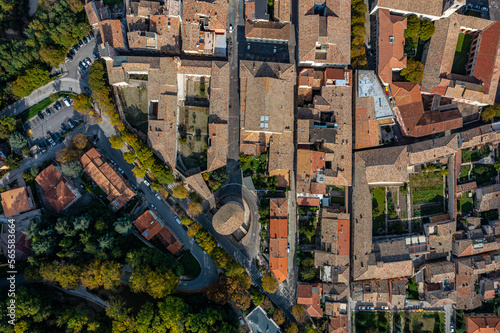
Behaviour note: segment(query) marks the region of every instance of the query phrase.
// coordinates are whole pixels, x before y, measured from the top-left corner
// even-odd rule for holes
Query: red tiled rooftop
[[[310,206],[312,207],[321,205],[320,204],[320,199],[318,198],[301,197],[297,199],[297,204],[300,206]]]
[[[286,219],[271,219],[270,222],[270,238],[278,239],[283,238],[288,238],[288,220]]]

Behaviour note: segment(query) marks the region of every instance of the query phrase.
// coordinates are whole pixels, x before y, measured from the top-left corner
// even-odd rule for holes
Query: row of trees
[[[195,308],[180,297],[168,296],[155,305],[149,302],[145,303],[137,314],[133,316],[132,311],[123,300],[117,299],[112,300],[106,310],[106,314],[112,319],[113,332],[136,332],[140,333],[155,332],[189,332],[198,333],[221,332],[234,333],[238,332],[236,326],[231,322],[227,313],[224,308],[217,306],[204,306],[200,308]]]
[[[435,27],[433,22],[428,20],[421,20],[415,15],[411,15],[407,17],[407,28],[404,33],[405,38],[409,39],[413,42],[416,42],[417,39],[421,39],[422,41],[426,41],[431,38],[435,31]]]
[[[363,0],[353,0],[351,4],[351,65],[356,69],[361,69],[366,68],[367,62],[366,53],[364,43],[365,42],[366,30],[365,26],[366,20],[367,7]]]

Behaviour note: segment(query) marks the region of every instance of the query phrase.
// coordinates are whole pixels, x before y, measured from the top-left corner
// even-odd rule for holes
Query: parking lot
[[[468,15],[480,17],[484,19],[496,20],[500,20],[500,0],[468,0],[465,6],[462,7],[459,12]]]
[[[42,111],[43,119],[37,116],[28,121],[28,124],[31,130],[32,134],[31,142],[42,148],[49,146],[48,138],[46,137],[48,133],[56,143],[66,132],[72,130],[68,122],[70,121],[73,126],[78,125],[79,116],[72,106],[62,108],[57,111],[52,105],[50,108],[51,114],[47,115],[46,111]]]

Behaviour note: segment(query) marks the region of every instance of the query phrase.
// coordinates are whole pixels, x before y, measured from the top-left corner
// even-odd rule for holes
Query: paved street
[[[137,179],[132,171],[133,165],[128,164],[123,158],[123,154],[118,150],[112,149],[107,137],[117,133],[107,120],[103,120],[99,125],[90,126],[86,132],[89,137],[97,136],[99,139],[97,147],[107,158],[112,159],[116,162],[117,166],[122,168],[130,183],[135,185],[145,194],[140,196],[150,204],[156,205],[156,212],[161,218],[179,238],[184,245],[186,249],[190,250],[193,255],[199,262],[202,270],[199,277],[191,281],[182,281],[179,286],[179,290],[190,291],[200,290],[207,287],[218,279],[218,273],[210,256],[203,251],[194,240],[188,236],[186,230],[173,219],[175,215],[167,203],[163,200],[158,200],[147,186],[143,183],[143,179]]]
[[[66,76],[57,79],[44,86],[37,89],[29,96],[21,99],[7,107],[1,112],[1,116],[13,116],[17,115],[55,93],[63,91],[72,91],[78,94],[84,92],[88,89],[88,69],[86,70],[86,74],[81,81],[78,71],[78,65],[81,60],[87,57],[91,58],[96,46],[95,37],[88,44],[83,46],[76,55],[73,61],[65,63],[63,66],[67,72]]]
[[[72,125],[75,126],[76,122],[74,120],[78,118],[78,114],[71,106],[57,110],[51,106],[51,115],[47,115],[45,111],[43,111],[44,119],[41,119],[37,116],[33,118],[29,121],[29,126],[33,134],[32,143],[37,145],[40,147],[45,147],[49,144],[46,137],[47,134],[58,136],[62,135],[65,129],[69,131],[70,127],[67,121],[72,120]]]

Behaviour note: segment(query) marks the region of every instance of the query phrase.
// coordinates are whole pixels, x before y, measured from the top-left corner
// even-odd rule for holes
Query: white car
[[[181,224],[181,220],[176,216],[174,216],[175,221],[179,224]]]
[[[163,199],[159,196],[160,195],[156,193],[155,196],[158,200],[162,200]]]
[[[390,309],[386,306],[382,306],[381,309],[383,310],[387,310]]]
[[[152,209],[156,210],[157,209],[155,205],[153,204],[150,205]]]
[[[229,32],[232,33],[233,31],[233,27],[230,23],[229,28]]]
[[[150,185],[150,183],[146,180],[144,180],[143,183],[147,186],[149,187]]]
[[[365,307],[360,306],[359,309],[361,311],[365,310]]]

